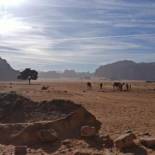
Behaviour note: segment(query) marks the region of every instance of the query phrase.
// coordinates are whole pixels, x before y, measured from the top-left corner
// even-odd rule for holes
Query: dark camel
[[[91,82],[87,82],[87,87],[88,89],[92,89],[92,83]]]
[[[113,85],[113,90],[117,89],[118,90],[122,91],[123,89],[123,87],[125,83],[118,82],[114,82]]]

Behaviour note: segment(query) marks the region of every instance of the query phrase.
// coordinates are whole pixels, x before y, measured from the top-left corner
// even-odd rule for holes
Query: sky
[[[61,71],[65,69],[74,69],[78,71],[94,71],[98,66],[114,62],[120,60],[132,60],[138,62],[155,62],[155,0],[0,0],[0,57],[5,59],[16,69],[21,70],[28,67],[42,71],[55,70]]]

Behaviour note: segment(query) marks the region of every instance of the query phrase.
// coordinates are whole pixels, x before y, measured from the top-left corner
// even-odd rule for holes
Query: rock
[[[15,149],[15,155],[26,155],[27,153],[27,146],[16,146]]]
[[[39,125],[31,125],[26,128],[18,134],[13,136],[13,141],[18,144],[38,144],[52,142],[56,142],[54,141],[58,140],[58,136],[55,130],[54,129],[50,129],[44,128],[38,124]]]
[[[49,86],[42,86],[41,90],[48,90]]]
[[[148,147],[155,147],[155,138],[151,137],[143,137],[139,139],[140,143],[145,146]]]
[[[35,102],[30,99],[26,98],[23,96],[13,93],[0,93],[0,133],[0,143],[12,144],[17,145],[24,145],[39,144],[43,142],[52,142],[57,139],[57,135],[60,140],[76,137],[80,137],[81,135],[80,130],[82,126],[86,125],[91,127],[92,126],[91,130],[88,131],[89,135],[94,135],[98,132],[101,127],[101,122],[98,121],[95,116],[85,109],[82,105],[76,104],[74,102],[66,100],[56,100],[39,102]]]
[[[58,140],[58,136],[55,130],[53,129],[48,130],[50,129],[43,129],[39,131],[38,132],[38,140],[39,138],[40,142],[44,142],[42,143],[46,142],[44,143],[49,142],[56,142],[54,141]]]
[[[65,150],[61,150],[60,153],[61,154],[65,154],[67,152]]]
[[[91,153],[86,151],[80,151],[76,150],[73,154],[74,155],[91,155]]]
[[[124,134],[120,136],[116,139],[115,140],[114,142],[117,149],[122,150],[123,148],[130,147],[133,145],[134,145],[134,139],[137,137],[132,133],[127,133],[125,134]]]
[[[62,146],[63,144],[66,148],[70,149],[74,147],[73,146],[70,140],[69,139],[65,139],[67,140],[62,141]]]
[[[112,148],[114,145],[113,141],[110,137],[109,135],[106,135],[101,137],[103,142],[104,147],[108,148]]]
[[[127,134],[132,133],[134,132],[130,129],[127,129],[125,132],[125,134],[129,133]]]
[[[146,136],[150,136],[152,135],[148,132],[144,132],[146,133],[143,133],[139,136],[144,136],[142,137]]]
[[[66,146],[70,146],[71,145],[71,141],[69,139],[65,139],[67,140],[62,141],[62,144]]]
[[[105,150],[104,155],[114,155],[114,153],[108,150]]]
[[[96,135],[97,134],[96,129],[95,127],[86,126],[82,126],[81,129],[81,136],[84,137],[91,137]]]

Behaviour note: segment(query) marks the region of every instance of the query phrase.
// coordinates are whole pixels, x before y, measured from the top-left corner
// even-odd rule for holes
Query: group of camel
[[[121,82],[114,82],[113,85],[113,90],[125,91],[129,91],[131,88],[131,84],[130,84],[126,82],[127,83]],[[88,89],[92,89],[92,83],[91,82],[87,82],[87,87]],[[103,89],[103,85],[102,81],[99,85],[99,88],[102,89]]]
[[[118,82],[114,82],[113,85],[113,90],[117,90],[124,91],[122,90],[129,91],[131,88],[131,84],[130,84],[126,82],[127,83],[122,82],[124,83]],[[125,86],[125,90],[124,88]]]

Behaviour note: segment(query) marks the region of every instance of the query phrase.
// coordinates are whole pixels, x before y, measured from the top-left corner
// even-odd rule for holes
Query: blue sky
[[[0,56],[8,60],[8,61],[15,69],[22,69],[26,67],[30,67],[39,70],[55,70],[74,69],[78,71],[94,71],[98,66],[124,59],[133,60],[137,62],[151,62],[155,61],[155,0],[13,0],[15,5],[1,4],[0,2]]]

